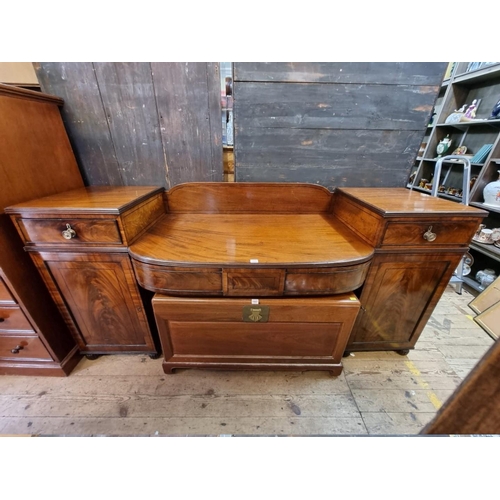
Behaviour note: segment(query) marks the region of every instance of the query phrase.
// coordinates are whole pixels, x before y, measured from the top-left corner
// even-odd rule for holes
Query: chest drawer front
[[[337,295],[332,297],[285,299],[267,298],[254,305],[250,299],[227,298],[223,299],[179,298],[156,294],[152,301],[165,359],[164,368],[212,366],[218,368],[226,368],[230,365],[236,368],[253,367],[279,368],[283,363],[290,367],[314,366],[318,369],[341,368],[341,359],[355,318],[359,309],[359,301],[352,295]],[[247,306],[257,313],[248,318]],[[268,313],[262,312],[265,307]]]
[[[10,335],[8,336],[0,336],[0,359],[4,359],[19,360],[28,359],[53,360],[38,337],[23,336],[15,335]]]
[[[77,244],[87,243],[98,244],[121,244],[122,241],[116,220],[112,219],[68,219],[19,219],[18,222],[26,241],[36,243]],[[63,231],[66,231],[71,228],[75,234],[71,239],[66,239],[63,235]]]
[[[459,246],[463,246],[467,245],[477,229],[478,221],[461,221],[435,220],[429,219],[424,221],[413,221],[389,222],[383,237],[382,246],[409,246],[413,245],[424,246],[440,246],[444,245]],[[435,235],[435,239],[427,239],[423,236],[428,232]]]
[[[147,264],[133,260],[134,269],[138,281],[140,285],[148,290],[171,294],[190,294],[199,293],[209,295],[222,295],[222,274],[220,269],[215,269],[211,272],[200,268],[169,268]]]
[[[285,271],[281,269],[228,269],[223,271],[223,281],[224,295],[229,296],[275,296],[282,295],[284,286]]]
[[[0,335],[4,332],[13,331],[28,331],[32,332],[33,330],[29,322],[19,307],[0,307]]]
[[[10,293],[6,285],[0,277],[0,305],[11,304],[15,304],[16,302],[15,300]],[[0,327],[1,329],[1,324]]]
[[[350,292],[361,286],[363,283],[369,268],[370,262],[359,264],[360,265],[321,270],[312,268],[308,269],[288,269],[285,284],[285,295],[300,295],[304,294],[319,295],[327,295]]]

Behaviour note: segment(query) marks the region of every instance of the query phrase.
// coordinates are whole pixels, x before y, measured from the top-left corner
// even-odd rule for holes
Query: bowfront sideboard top
[[[256,184],[186,184],[175,187],[166,194],[167,214],[129,248],[139,284],[152,291],[178,295],[247,296],[317,295],[349,292],[359,287],[364,280],[374,248],[365,242],[331,213],[331,194],[324,188],[310,185]]]
[[[413,347],[486,212],[482,210],[401,188],[341,188],[332,193],[320,186],[288,183],[189,183],[177,186],[167,192],[155,187],[88,187],[23,203],[6,208],[69,324],[83,352],[155,352],[138,298],[146,291],[178,297],[245,297],[250,298],[335,296],[355,292],[362,305],[347,346],[349,350],[405,350]],[[115,335],[94,335],[93,327],[99,328],[116,314],[116,308],[122,309],[115,323]],[[135,335],[129,335],[126,324],[143,324]],[[98,321],[92,323],[92,315],[98,315]],[[73,311],[68,311],[68,303],[73,303]]]

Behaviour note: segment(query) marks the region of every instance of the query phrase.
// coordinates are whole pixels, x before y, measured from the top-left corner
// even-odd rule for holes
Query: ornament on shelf
[[[496,207],[500,207],[500,170],[496,170],[499,175],[498,179],[486,185],[483,191],[484,204]]]
[[[448,124],[459,123],[463,117],[468,104],[464,104],[460,109],[456,110],[447,117],[444,124]]]
[[[499,100],[492,109],[491,114],[488,118],[490,120],[496,119],[500,119],[500,100]]]
[[[438,143],[436,150],[438,155],[437,158],[439,158],[445,154],[449,149],[450,148],[452,143],[452,139],[449,138],[449,133],[447,136]]]
[[[476,115],[477,104],[477,100],[475,98],[472,102],[472,103],[467,109],[464,116],[467,118],[474,119]]]
[[[474,99],[463,115],[461,119],[462,122],[476,121],[476,114],[478,109],[481,102],[481,99]]]

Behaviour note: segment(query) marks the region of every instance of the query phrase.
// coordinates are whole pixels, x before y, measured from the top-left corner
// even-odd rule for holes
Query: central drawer
[[[327,370],[337,375],[342,371],[341,359],[360,306],[359,302],[353,294],[314,298],[270,298],[258,300],[235,298],[184,298],[156,294],[153,299],[153,307],[165,358],[163,367],[166,374],[177,368],[197,367],[218,368]]]
[[[225,296],[248,296],[252,295],[260,297],[267,296],[278,296],[283,294],[285,275],[285,269],[256,269],[249,268],[245,269],[227,269],[223,270],[223,291]]]
[[[90,218],[86,219],[80,218],[50,219],[34,219],[22,218],[17,221],[26,241],[31,243],[72,244],[92,243],[95,244],[122,244],[122,240],[117,223],[115,219],[108,219]],[[74,232],[66,233],[71,238],[66,238],[63,233],[69,230]]]

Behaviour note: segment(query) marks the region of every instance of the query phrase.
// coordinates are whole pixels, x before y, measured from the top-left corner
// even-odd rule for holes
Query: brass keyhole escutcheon
[[[433,232],[432,231],[432,226],[429,226],[429,227],[425,233],[423,234],[423,238],[428,241],[431,242],[437,239],[437,234]]]
[[[70,224],[66,224],[66,230],[64,230],[62,231],[62,235],[65,239],[69,240],[76,237],[76,232],[72,229]]]
[[[270,308],[269,306],[259,305],[253,305],[249,306],[243,306],[243,321],[248,322],[260,323],[268,321]]]

